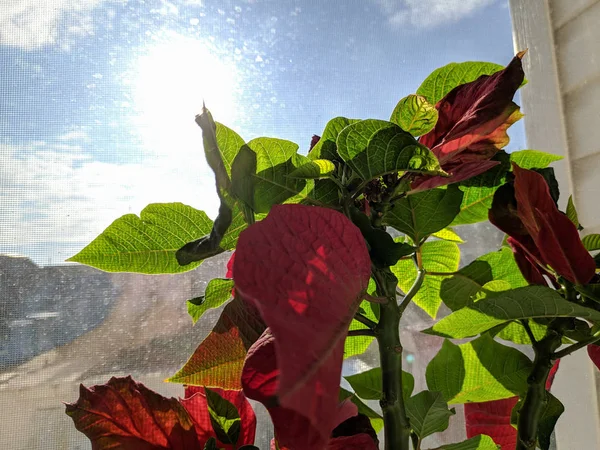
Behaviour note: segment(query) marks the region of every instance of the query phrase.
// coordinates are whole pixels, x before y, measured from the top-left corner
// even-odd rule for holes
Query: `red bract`
[[[329,450],[354,449],[377,450],[377,444],[371,435],[375,436],[375,432],[370,425],[368,430],[362,429],[358,433],[351,436],[331,436],[331,433],[324,437],[324,431],[300,413],[291,408],[281,406],[277,397],[278,384],[280,371],[277,367],[277,361],[274,338],[267,329],[264,334],[249,351],[242,381],[246,395],[262,403],[267,407],[273,423],[277,441],[281,450],[292,450],[325,449]],[[315,411],[321,419],[325,419],[331,423],[331,427],[343,427],[344,423],[349,422],[357,416],[358,411],[356,406],[348,399],[327,409],[333,413],[326,417],[316,409],[320,404],[314,403]],[[319,395],[313,395],[315,402],[319,402]],[[275,449],[275,439],[271,444],[271,449]],[[318,385],[312,384],[316,388],[321,389]]]
[[[242,381],[246,395],[262,402],[267,406],[279,405],[286,415],[289,410],[296,415],[296,423],[286,422],[281,428],[275,423],[276,431],[290,433],[290,441],[283,443],[295,449],[324,447],[334,426],[333,420],[338,398],[344,342],[349,326],[370,278],[371,264],[365,242],[359,230],[342,214],[329,209],[300,205],[275,205],[266,219],[253,225],[241,233],[238,241],[234,266],[234,277],[237,295],[257,306],[272,335],[266,335],[253,346],[254,350],[248,354]],[[304,448],[296,442],[298,437],[317,444]],[[277,382],[268,384],[270,391],[265,392],[264,380],[273,378],[277,374]],[[276,360],[275,367],[261,353],[271,353],[271,361]]]
[[[136,382],[130,377],[120,378],[112,377],[107,384],[94,386],[88,389],[82,385],[80,389],[80,397],[76,403],[66,405],[66,413],[73,418],[76,428],[87,436],[91,441],[93,450],[113,449],[134,450],[201,450],[208,439],[216,436],[212,430],[204,395],[197,394],[181,402],[173,398],[166,398]],[[254,429],[256,421],[253,411],[241,391],[217,391],[226,399],[235,404],[241,414],[242,430],[240,441],[246,444],[252,444],[254,440]]]
[[[484,75],[473,82],[457,86],[435,105],[439,115],[436,125],[432,131],[420,138],[420,143],[430,148],[439,160],[443,169],[451,174],[450,178],[422,176],[416,178],[411,186],[416,190],[423,190],[465,180],[484,172],[499,163],[490,160],[498,151],[508,144],[509,138],[506,131],[511,125],[522,117],[518,107],[512,100],[516,91],[525,79],[521,62],[524,52],[519,52],[506,68],[490,76]]]
[[[600,368],[600,346],[595,344],[592,344],[587,346],[587,351],[590,358],[599,370]]]
[[[217,448],[228,450],[232,450],[246,444],[253,444],[255,439],[256,423],[256,419],[254,411],[242,391],[236,390],[227,390],[212,388],[211,390],[215,392],[235,406],[241,418],[239,443],[236,447],[222,443],[217,438]],[[205,442],[211,437],[216,437],[211,425],[205,391],[203,387],[188,386],[185,390],[185,398],[181,402],[191,417],[195,425],[197,435],[200,442]]]
[[[544,284],[542,274],[547,273],[546,266],[550,267],[559,275],[576,284],[587,284],[595,274],[595,262],[583,245],[576,227],[570,219],[558,209],[550,193],[549,187],[542,175],[534,171],[521,168],[513,162],[513,169],[515,178],[513,188],[508,184],[498,189],[489,213],[489,221],[511,237],[509,243],[516,255],[516,259],[523,274],[533,284]]]
[[[520,398],[516,397],[493,401],[476,403],[465,403],[464,408],[465,422],[467,438],[471,438],[480,434],[484,434],[490,436],[498,446],[499,444],[502,450],[514,450],[517,442],[517,430],[511,424],[511,413]],[[546,384],[546,389],[550,389],[557,371],[559,367],[560,361],[556,361],[549,374]]]

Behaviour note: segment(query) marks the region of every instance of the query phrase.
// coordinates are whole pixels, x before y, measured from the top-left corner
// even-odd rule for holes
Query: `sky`
[[[0,253],[25,255],[41,265],[58,264],[79,251],[114,220],[127,212],[138,214],[148,203],[180,201],[215,216],[218,204],[212,176],[202,154],[201,132],[193,120],[205,100],[215,119],[236,130],[246,141],[262,135],[295,141],[306,154],[312,134],[319,134],[329,119],[338,116],[387,119],[399,99],[416,91],[422,80],[435,69],[450,62],[485,61],[507,64],[514,54],[508,0],[44,0],[12,0],[0,6]],[[522,124],[512,127],[510,149],[526,148]]]

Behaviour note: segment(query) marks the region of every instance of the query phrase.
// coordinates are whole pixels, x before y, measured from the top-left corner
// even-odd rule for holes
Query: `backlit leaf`
[[[339,396],[340,402],[348,398],[357,406],[359,413],[364,415],[368,417],[374,430],[378,433],[383,427],[383,420],[381,415],[373,410],[361,401],[359,397],[353,393],[341,387]]]
[[[341,161],[336,149],[336,143],[338,136],[345,127],[351,124],[358,122],[358,119],[350,119],[343,117],[335,117],[328,122],[319,140],[311,150],[308,155],[308,158],[312,160],[323,159],[327,159],[331,161]]]
[[[322,159],[318,159],[316,160],[312,160],[302,165],[290,173],[289,177],[300,178],[313,179],[324,178],[333,173],[335,169],[335,165],[330,160]]]
[[[432,327],[424,331],[425,333],[458,339],[475,336],[501,324],[514,320],[534,318],[573,317],[580,317],[595,323],[600,321],[600,312],[569,302],[554,290],[541,286],[528,286],[491,295],[453,313],[442,319]]]
[[[508,283],[511,288],[523,287],[529,285],[523,277],[515,261],[512,251],[505,247],[497,251],[491,252],[481,256],[466,266],[459,270],[457,274],[450,277],[444,278],[441,282],[441,289],[440,294],[443,301],[450,309],[457,310],[467,305],[471,300],[474,295],[478,293],[485,284],[495,280],[504,281]]]
[[[454,272],[458,269],[460,257],[460,249],[456,243],[447,241],[428,241],[421,247],[421,251],[423,266],[426,271],[425,277],[422,286],[413,299],[416,304],[432,317],[435,317],[442,302],[440,289],[445,278],[437,275],[428,275],[427,272]],[[417,275],[417,271],[412,260],[401,260],[395,265],[391,269],[398,279],[398,284],[403,291],[407,292],[413,284]]]
[[[465,441],[458,443],[444,445],[435,450],[498,450],[499,448],[494,442],[490,436],[484,435],[478,435]]]
[[[459,244],[466,243],[452,228],[448,227],[432,234],[431,236],[442,240],[446,240],[451,242],[455,242]]]
[[[198,266],[201,262],[196,262],[186,266],[180,266],[175,256],[178,249],[188,242],[206,235],[211,231],[213,223],[204,212],[180,203],[149,204],[139,215],[127,214],[116,220],[95,239],[76,255],[67,260],[82,263],[109,272],[133,272],[149,274],[176,273],[188,271]]]
[[[423,96],[411,94],[399,101],[391,115],[390,121],[400,126],[403,130],[408,132],[415,137],[423,135],[432,130],[436,123],[438,118],[438,112],[433,105],[428,102]]]
[[[435,70],[426,78],[417,90],[417,94],[421,95],[434,105],[453,89],[457,86],[474,81],[482,75],[490,75],[503,69],[503,65],[487,62],[465,62],[461,63],[451,63]]]
[[[208,309],[217,308],[230,299],[233,286],[233,280],[229,279],[222,279],[217,278],[210,280],[206,287],[204,295],[187,301],[187,306],[188,314],[192,317],[193,323],[196,323],[197,321]]]
[[[563,159],[562,156],[557,155],[536,150],[522,150],[510,153],[510,161],[516,163],[519,167],[527,169],[538,168],[546,168],[552,163]]]
[[[456,345],[446,339],[441,349],[428,365],[426,372],[427,385],[430,390],[441,392],[448,403],[453,404],[471,402],[480,402],[505,398],[524,393],[527,388],[527,381],[532,365],[528,357],[517,350],[503,345],[493,340],[489,335],[485,334],[479,338],[463,344]]]

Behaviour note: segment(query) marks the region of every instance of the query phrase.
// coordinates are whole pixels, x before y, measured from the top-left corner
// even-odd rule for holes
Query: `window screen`
[[[479,60],[507,64],[514,55],[508,2],[499,0],[344,1],[203,0],[14,0],[0,4],[0,411],[0,449],[90,449],[90,443],[73,426],[60,401],[76,401],[79,386],[104,383],[112,376],[129,374],[165,396],[183,396],[182,386],[162,382],[179,369],[213,325],[220,311],[211,311],[195,327],[186,313],[185,301],[201,294],[208,280],[225,274],[226,255],[207,261],[191,272],[166,277],[106,272],[65,262],[122,214],[138,214],[149,203],[182,202],[215,216],[218,202],[211,173],[203,157],[201,134],[193,119],[205,100],[215,118],[248,139],[266,135],[295,141],[305,153],[313,134],[320,134],[327,120],[336,116],[387,119],[399,99],[414,91],[431,71],[451,61]],[[440,346],[440,339],[419,334],[428,325],[427,316],[415,307],[407,313],[403,330],[407,368],[416,375],[416,390],[424,389],[424,367]],[[464,264],[481,253],[497,248],[502,237],[484,224],[457,230],[468,242],[462,247]],[[377,352],[370,351],[345,363],[345,375],[369,368]],[[272,432],[262,411],[256,445],[267,449]],[[442,437],[454,442],[464,437],[463,425],[458,418]],[[512,129],[511,149],[524,148],[524,131],[518,123]]]

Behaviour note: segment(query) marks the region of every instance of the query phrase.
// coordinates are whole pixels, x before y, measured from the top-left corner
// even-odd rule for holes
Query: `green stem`
[[[537,437],[540,417],[547,403],[548,399],[546,388],[546,382],[552,366],[552,360],[553,352],[561,345],[562,331],[561,329],[562,321],[559,319],[548,327],[548,330],[544,338],[533,345],[535,354],[532,370],[528,378],[528,389],[519,412],[518,423],[518,436],[516,450],[535,450],[537,441]]]
[[[411,432],[409,420],[406,413],[402,390],[402,348],[400,340],[400,321],[402,313],[396,301],[396,292],[397,280],[389,268],[374,270],[373,275],[376,282],[378,295],[388,297],[390,301],[380,306],[380,319],[375,331],[377,336],[379,348],[383,390],[380,402],[383,414],[384,426],[385,450],[409,450],[409,443]]]
[[[560,351],[557,352],[552,355],[552,359],[559,359],[569,355],[574,352],[591,344],[593,344],[600,340],[600,331],[594,334],[589,338],[569,346]]]
[[[366,326],[370,329],[375,329],[377,325],[378,324],[365,316],[357,312],[354,317],[354,319]]]

